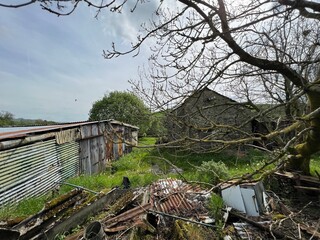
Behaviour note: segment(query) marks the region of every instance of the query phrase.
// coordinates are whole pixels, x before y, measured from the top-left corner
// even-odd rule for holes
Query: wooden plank
[[[293,187],[299,190],[303,190],[310,191],[320,192],[320,188],[312,187],[299,186],[295,186]]]

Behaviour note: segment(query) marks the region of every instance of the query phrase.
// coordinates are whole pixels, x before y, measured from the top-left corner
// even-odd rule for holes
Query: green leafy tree
[[[11,113],[6,111],[2,111],[1,113],[0,111],[0,126],[9,126],[13,125],[14,121],[13,120],[13,116],[15,116]]]
[[[150,136],[154,136],[158,137],[163,136],[167,134],[167,130],[164,123],[165,115],[165,113],[163,112],[155,112],[157,113],[153,113],[151,116],[150,128],[148,130],[147,135]]]
[[[90,111],[89,116],[89,121],[95,121],[112,119],[134,125],[140,127],[140,134],[146,134],[149,128],[150,122],[150,112],[141,99],[132,93],[128,92],[115,91],[105,95],[102,99],[96,101],[93,105]]]

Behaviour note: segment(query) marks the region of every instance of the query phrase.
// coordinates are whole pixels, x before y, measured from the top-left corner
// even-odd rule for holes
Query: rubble
[[[320,203],[319,194],[313,189],[319,187],[320,182],[315,178],[309,176],[305,176],[295,173],[282,172],[282,173],[277,172],[273,175],[277,178],[276,182],[281,186],[278,190],[282,197],[281,199],[276,193],[269,191],[265,191],[261,186],[258,188],[253,187],[251,193],[252,198],[243,198],[242,185],[248,186],[247,183],[236,185],[223,185],[222,195],[227,204],[233,205],[234,209],[230,213],[229,224],[231,222],[238,238],[245,239],[320,239],[320,208],[319,210]],[[263,207],[257,203],[258,195],[263,196]],[[250,207],[254,206],[257,210],[254,214],[246,207]],[[308,190],[308,195],[301,194],[301,189]],[[282,185],[283,178],[291,180]],[[283,196],[289,198],[285,202],[282,200]],[[238,194],[239,198],[236,199],[232,198]],[[250,183],[251,186],[255,186],[257,183]]]
[[[227,205],[226,209],[219,209],[225,213],[223,219],[216,219],[208,209],[207,203],[211,195],[209,191],[197,185],[191,185],[181,180],[168,178],[158,180],[146,187],[137,189],[121,189],[117,188],[105,194],[101,193],[90,195],[83,189],[76,189],[46,204],[45,208],[37,214],[8,229],[0,229],[0,234],[9,234],[13,240],[18,239],[15,234],[20,233],[20,239],[52,239],[59,233],[66,232],[78,225],[83,226],[77,232],[66,237],[65,240],[94,239],[127,239],[131,240],[140,239],[189,239],[196,240],[200,239],[270,239],[320,239],[320,219],[316,212],[312,221],[305,221],[303,209],[299,211],[284,203],[276,193],[266,191],[261,183],[244,183],[237,185],[227,184],[222,186],[221,195]],[[310,203],[305,208],[312,206],[319,208],[318,202]],[[126,183],[130,183],[130,179],[125,179]],[[122,187],[127,188],[130,184]]]
[[[194,225],[195,224],[201,227],[205,227],[214,228],[214,225],[205,223],[209,218],[207,209],[204,206],[204,202],[203,200],[208,198],[211,195],[198,186],[193,186],[177,179],[161,179],[152,184],[142,192],[137,190],[136,194],[141,196],[135,199],[141,199],[134,204],[131,208],[113,217],[107,217],[102,220],[105,232],[111,234],[127,230],[128,229],[141,228],[135,234],[142,231],[157,235],[157,228],[162,225],[162,227],[166,225],[167,218],[174,222],[178,221],[187,222]],[[108,239],[112,239],[112,235],[108,235]],[[178,234],[176,230],[174,234]]]
[[[92,196],[82,189],[77,188],[48,202],[40,212],[7,229],[0,229],[0,236],[2,236],[5,230],[8,230],[19,233],[18,240],[43,239],[54,239],[57,234],[66,232],[77,226],[85,223],[88,217],[95,216],[98,212],[102,210],[105,205],[112,205],[118,198],[120,196],[125,194],[126,190],[114,189],[106,194],[102,193]]]

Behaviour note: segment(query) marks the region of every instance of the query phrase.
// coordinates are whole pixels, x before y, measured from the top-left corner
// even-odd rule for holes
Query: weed
[[[320,177],[320,176],[317,175],[320,174],[320,156],[319,154],[315,154],[317,155],[314,155],[310,162],[310,171],[311,175],[318,177]]]
[[[44,207],[44,203],[45,203],[51,199],[50,194],[44,196],[29,198],[24,200],[18,203],[14,204],[8,205],[1,207],[0,214],[0,219],[19,218],[24,218],[29,216],[39,211]]]
[[[226,179],[229,177],[229,173],[227,168],[225,164],[222,161],[216,162],[212,160],[207,162],[202,162],[202,163],[198,168],[197,166],[197,171],[200,175],[198,176],[200,176],[210,183],[212,184],[216,184],[221,181],[221,180]]]
[[[215,219],[215,223],[217,232],[218,232],[222,231],[223,223],[224,225],[223,216],[223,212],[222,210],[224,206],[224,204],[223,200],[218,194],[212,193],[211,197],[209,199],[207,206],[209,210],[211,216]]]

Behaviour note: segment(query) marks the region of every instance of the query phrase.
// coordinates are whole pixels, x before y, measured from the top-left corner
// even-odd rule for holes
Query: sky
[[[122,49],[128,49],[137,35],[140,23],[147,20],[150,16],[151,2],[137,8],[136,12],[125,11],[121,14],[111,12],[107,10],[100,14],[98,20],[94,18],[95,10],[82,5],[72,15],[64,17],[59,17],[42,10],[40,6],[36,4],[18,9],[0,8],[0,111],[7,111],[13,113],[15,118],[40,119],[62,122],[87,121],[89,111],[93,103],[101,98],[107,93],[113,91],[124,91],[131,88],[128,80],[138,78],[138,67],[147,63],[148,47],[146,44],[137,58],[129,55],[110,60],[104,59],[102,55],[103,51],[109,49],[113,41]]]

